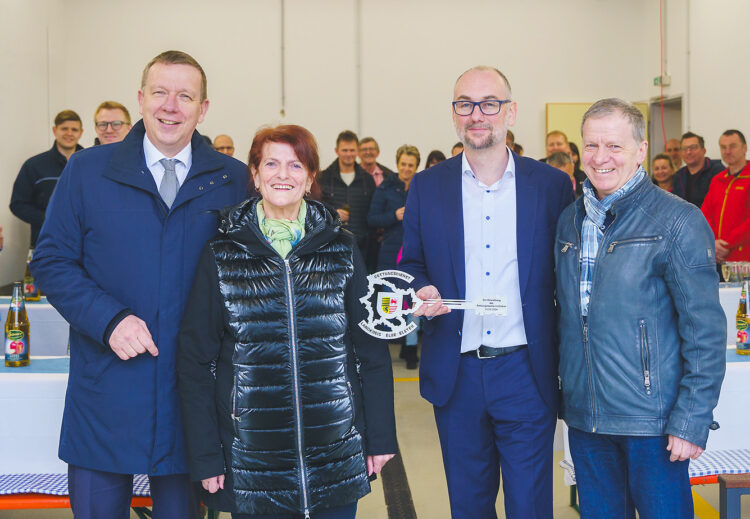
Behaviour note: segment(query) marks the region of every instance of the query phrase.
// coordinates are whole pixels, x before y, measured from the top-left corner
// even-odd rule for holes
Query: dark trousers
[[[502,470],[506,518],[511,519],[552,519],[552,450],[556,416],[543,401],[537,389],[530,366],[528,350],[524,348],[516,352],[489,360],[461,355],[455,391],[446,405],[434,408],[437,427],[440,439],[453,519],[493,519],[497,517],[495,507]]]
[[[130,504],[133,486],[133,475],[110,473],[68,465],[68,483],[71,506],[75,519],[128,519],[130,515]],[[197,503],[191,491],[191,485],[187,474],[149,477],[151,495],[153,502],[152,515],[154,519],[196,519],[198,510]]]
[[[351,504],[330,509],[325,509],[318,512],[314,512],[310,514],[311,519],[354,519],[356,515],[357,502]],[[297,519],[305,517],[300,514],[266,515],[253,515],[232,513],[232,519]]]
[[[582,518],[611,519],[634,519],[636,508],[641,519],[681,519],[694,517],[693,504],[688,471],[689,461],[669,462],[670,453],[666,449],[668,442],[667,436],[622,436],[590,433],[569,428],[569,444],[575,470]]]

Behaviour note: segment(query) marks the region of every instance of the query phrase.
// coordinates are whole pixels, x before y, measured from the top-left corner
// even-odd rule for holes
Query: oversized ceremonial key
[[[503,316],[507,315],[507,303],[505,297],[492,297],[490,298],[484,298],[477,300],[445,299],[440,300],[436,299],[424,300],[421,304],[432,304],[441,301],[443,305],[452,309],[473,310],[480,315],[499,315]]]
[[[360,328],[370,335],[384,339],[393,339],[405,336],[417,328],[416,322],[406,318],[424,304],[434,303],[439,300],[422,300],[417,297],[414,288],[400,289],[392,282],[386,278],[395,278],[409,283],[413,280],[412,276],[404,272],[396,270],[387,270],[368,275],[368,291],[360,300],[368,313],[368,317],[359,323]],[[477,300],[443,299],[441,303],[452,309],[472,310],[480,315],[507,315],[507,302],[505,297],[492,297]],[[412,301],[411,307],[405,307],[404,299],[407,295]],[[383,286],[385,290],[375,292],[376,285]],[[372,302],[376,295],[374,308]]]

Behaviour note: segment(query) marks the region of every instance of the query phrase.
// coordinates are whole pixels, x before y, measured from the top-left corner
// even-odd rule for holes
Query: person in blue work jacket
[[[142,118],[122,142],[88,149],[71,157],[53,195],[30,269],[55,308],[70,322],[70,371],[58,456],[68,464],[69,492],[75,518],[128,518],[133,474],[149,475],[154,518],[185,518],[194,516],[176,381],[177,334],[201,249],[216,231],[220,209],[246,199],[248,180],[243,163],[213,150],[195,129],[208,110],[205,73],[196,60],[183,52],[169,50],[155,57],[145,68],[138,97]]]

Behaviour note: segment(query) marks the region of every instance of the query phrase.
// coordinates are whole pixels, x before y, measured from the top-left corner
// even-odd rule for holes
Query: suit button
[[[200,187],[197,189],[202,190],[204,189],[203,186],[198,186]]]

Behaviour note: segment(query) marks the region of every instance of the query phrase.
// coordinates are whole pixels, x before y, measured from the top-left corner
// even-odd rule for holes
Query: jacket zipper
[[[569,250],[568,249],[572,247],[574,250],[577,249],[572,242],[563,242],[563,246],[564,245],[560,251],[561,253],[565,253]]]
[[[347,384],[350,401],[352,408],[352,424],[354,424],[356,419],[356,409],[353,395],[353,391],[351,383],[348,379]]]
[[[238,425],[239,419],[237,415],[236,401],[237,391],[237,376],[235,371],[233,376],[232,399],[232,411],[231,415],[234,431],[235,438],[237,437],[239,432],[238,429]]]
[[[571,247],[575,250],[577,250],[577,248],[572,242],[568,242],[560,240],[560,241],[563,245],[563,246],[560,251],[563,254],[567,252]],[[562,379],[560,375],[558,375],[558,389],[562,391]],[[579,265],[579,273],[580,271],[580,263]],[[574,218],[575,220],[575,215]]]
[[[583,331],[584,355],[586,360],[589,389],[591,396],[592,424],[592,432],[596,432],[596,412],[594,392],[592,368],[589,351],[588,334],[588,316],[584,318],[582,312],[580,293],[577,298],[579,309],[579,314],[581,317],[581,322]],[[578,278],[580,284],[581,268],[580,250],[575,257],[577,257],[578,271]],[[574,227],[577,233],[578,231],[574,221]],[[592,280],[592,293],[593,291],[593,278]],[[578,237],[580,241],[580,235]]]
[[[584,322],[581,309],[580,296],[577,298],[579,305],[579,312],[582,317],[584,349],[588,370],[589,389],[591,394],[592,422],[592,432],[596,432],[597,425],[596,422],[596,413],[595,396],[593,382],[593,370],[590,355],[590,345],[588,339],[588,322],[590,315],[591,305],[589,304],[589,313]],[[595,259],[595,265],[599,260],[599,256],[608,231],[616,220],[616,215],[607,229],[603,232],[597,253]],[[594,292],[593,292],[595,276],[593,276],[591,282],[591,290],[589,298],[589,302],[593,299]],[[581,264],[580,251],[577,256],[578,258],[578,264],[579,274],[578,278],[580,284]],[[575,215],[574,217],[574,229],[576,230],[578,239],[580,243],[580,232],[575,222]]]
[[[293,302],[291,271],[290,263],[288,259],[284,259],[287,294],[289,310],[290,340],[293,377],[293,391],[296,425],[297,447],[298,459],[300,466],[300,482],[302,490],[303,505],[305,518],[309,519],[310,515],[308,491],[307,486],[307,474],[303,451],[302,438],[302,425],[299,380],[298,353],[295,328],[295,316]]]
[[[651,383],[649,365],[649,355],[646,328],[646,321],[643,319],[640,320],[641,351],[641,356],[644,380],[644,386],[648,395],[651,395]]]
[[[596,417],[595,398],[593,384],[593,379],[591,362],[589,350],[588,333],[588,323],[584,321],[583,328],[584,352],[588,369],[588,378],[589,388],[591,395],[592,421],[592,432],[596,433]]]
[[[607,251],[608,253],[612,253],[616,245],[637,242],[648,242],[659,241],[663,239],[663,236],[659,235],[658,236],[639,238],[635,238],[623,240],[615,241],[611,242]]]
[[[592,432],[596,432],[596,415],[593,382],[592,368],[589,356],[588,331],[588,317],[583,318],[580,294],[576,298],[579,309],[583,334],[584,352],[587,368],[587,374],[589,389],[591,396],[592,426]],[[578,279],[580,284],[581,268],[581,261],[580,250],[577,251],[576,258],[578,269]],[[581,237],[576,222],[576,217],[574,211],[573,220],[573,228],[575,229],[577,238],[580,244]],[[575,246],[567,241],[561,252],[565,252],[569,246]],[[592,281],[592,290],[593,288],[593,279]],[[560,378],[560,386],[562,382]]]
[[[721,208],[718,228],[717,239],[721,239],[722,236],[723,218],[726,207],[727,199],[729,195],[731,188],[732,184],[739,178],[739,174],[730,181],[726,188]]]

